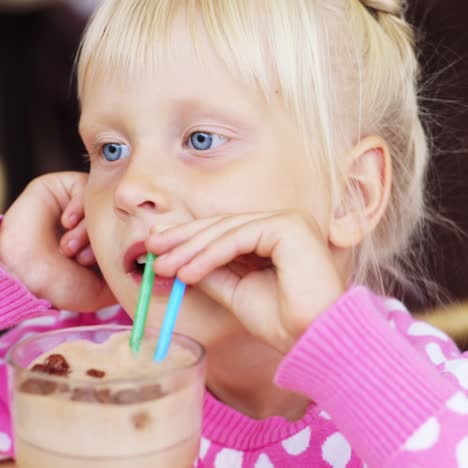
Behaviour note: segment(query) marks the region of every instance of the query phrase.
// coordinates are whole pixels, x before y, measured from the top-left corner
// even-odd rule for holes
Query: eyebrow
[[[254,111],[260,119],[261,117],[258,106],[249,106],[244,112],[240,112],[233,106],[227,106],[208,105],[200,99],[171,98],[167,98],[164,103],[164,107],[173,108],[173,117],[177,120],[181,120],[188,114],[194,114],[201,118],[209,118],[215,120],[222,120],[235,127],[241,130],[247,131],[257,126],[252,118]],[[97,127],[101,124],[111,124],[114,119],[116,127],[117,125],[116,112],[106,108],[104,111],[98,110],[92,114],[92,118],[86,118],[86,113],[83,112],[80,119],[78,129],[81,136],[83,137],[83,133],[90,131],[93,127]]]
[[[241,115],[238,111],[231,108],[216,107],[210,106],[208,107],[203,103],[197,100],[182,100],[178,101],[175,101],[176,115],[181,118],[188,113],[198,115],[202,117],[215,119],[216,120],[224,120],[232,124],[233,126],[241,128],[250,128],[254,125],[251,120],[251,114],[247,115]]]

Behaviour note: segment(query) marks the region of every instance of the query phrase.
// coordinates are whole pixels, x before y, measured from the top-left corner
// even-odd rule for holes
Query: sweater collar
[[[204,412],[203,435],[210,440],[221,445],[231,447],[238,450],[253,450],[270,445],[290,437],[309,425],[311,421],[319,411],[314,402],[309,405],[304,415],[300,420],[292,422],[287,420],[283,417],[277,416],[270,417],[263,420],[256,420],[244,415],[216,399],[210,392],[206,390],[204,402]]]

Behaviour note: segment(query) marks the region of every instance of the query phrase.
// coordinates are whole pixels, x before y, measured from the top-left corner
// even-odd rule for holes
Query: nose
[[[160,175],[156,176],[151,168],[146,167],[142,167],[142,165],[130,164],[122,176],[118,184],[114,193],[114,208],[119,217],[126,218],[130,216],[147,216],[153,214],[167,212],[170,208],[169,193],[168,189],[163,188],[164,184]]]

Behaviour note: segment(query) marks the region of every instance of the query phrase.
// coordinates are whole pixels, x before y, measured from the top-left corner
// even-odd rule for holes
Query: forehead
[[[191,52],[189,48],[182,49],[165,64],[150,70],[144,70],[132,77],[119,73],[119,70],[108,70],[93,74],[84,88],[81,99],[82,114],[80,124],[81,128],[100,120],[122,121],[122,119],[131,119],[136,125],[139,121],[145,126],[154,125],[154,121],[143,124],[145,119],[159,119],[163,116],[172,121],[182,121],[187,115],[227,119],[237,127],[263,117],[272,110],[271,101],[266,101],[262,93],[240,80],[234,75],[214,56],[208,56],[208,50],[202,64]]]

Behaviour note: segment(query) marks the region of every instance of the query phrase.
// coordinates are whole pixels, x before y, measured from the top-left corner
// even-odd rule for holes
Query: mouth
[[[141,275],[143,274],[146,264],[146,260],[147,252],[145,248],[144,241],[139,241],[132,245],[125,253],[123,261],[123,265],[125,273],[129,273]]]
[[[128,274],[138,287],[140,288],[146,263],[147,252],[145,248],[144,241],[134,243],[126,252],[123,261],[124,272]],[[174,278],[165,278],[156,276],[154,281],[153,290],[154,294],[159,295],[168,296],[172,289],[174,282]]]

